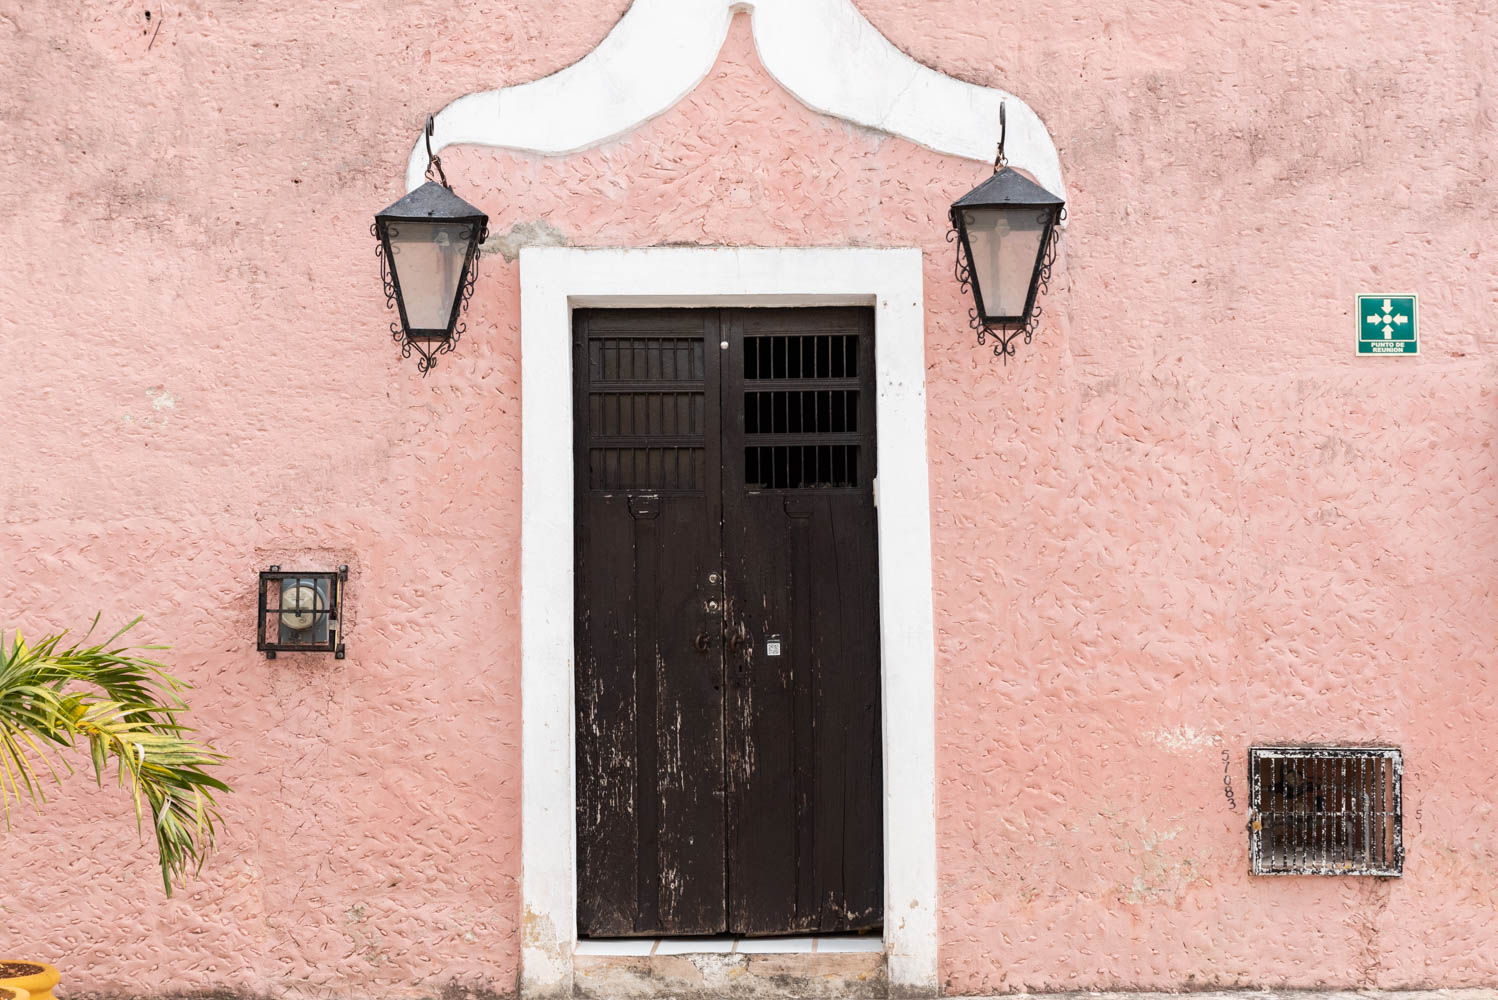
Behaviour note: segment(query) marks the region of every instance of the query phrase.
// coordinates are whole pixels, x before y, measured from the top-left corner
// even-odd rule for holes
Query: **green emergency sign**
[[[1417,299],[1415,295],[1358,295],[1357,301],[1358,336],[1357,347],[1359,355],[1415,355],[1419,353],[1417,318]]]

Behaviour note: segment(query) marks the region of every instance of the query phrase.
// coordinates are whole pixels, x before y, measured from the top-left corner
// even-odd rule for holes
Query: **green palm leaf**
[[[138,654],[166,647],[115,645],[141,619],[137,617],[103,643],[84,646],[98,619],[81,641],[63,647],[64,632],[28,645],[18,631],[12,644],[0,634],[0,801],[8,821],[12,803],[27,799],[39,807],[45,800],[44,774],[59,781],[57,766],[72,772],[66,757],[56,756],[58,748],[75,749],[86,743],[96,780],[101,784],[112,758],[121,785],[131,793],[139,828],[144,825],[144,805],[149,807],[166,894],[172,893],[173,881],[199,869],[212,848],[221,819],[213,793],[230,789],[207,771],[227,758],[195,740],[193,730],[178,720],[187,707],[179,695],[189,686],[170,675],[162,664]]]

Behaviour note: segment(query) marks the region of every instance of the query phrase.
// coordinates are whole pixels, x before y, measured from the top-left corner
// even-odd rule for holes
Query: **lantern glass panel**
[[[281,580],[279,639],[280,644],[322,644],[328,641],[330,601],[328,591],[332,581],[326,578],[306,577]]]
[[[391,253],[391,263],[396,275],[409,329],[414,334],[418,331],[446,331],[463,281],[463,272],[473,231],[472,223],[400,221],[388,223],[387,230]]]
[[[963,219],[971,252],[973,273],[976,278],[986,319],[1011,318],[1023,315],[1035,273],[1037,261],[1051,213],[1031,206],[1018,206],[1011,208],[977,208],[964,210]]]

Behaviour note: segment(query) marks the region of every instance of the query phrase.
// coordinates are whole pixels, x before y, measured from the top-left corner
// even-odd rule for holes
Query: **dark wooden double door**
[[[882,923],[882,859],[879,608],[876,538],[872,314],[867,309],[581,310],[575,314],[576,686],[578,925],[582,936],[806,933],[870,929]]]

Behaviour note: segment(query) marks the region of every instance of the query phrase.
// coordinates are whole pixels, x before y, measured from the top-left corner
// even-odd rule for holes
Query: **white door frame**
[[[876,484],[880,602],[885,910],[884,939],[891,985],[934,993],[937,982],[933,612],[926,423],[922,254],[918,248],[695,248],[593,249],[532,247],[521,250],[522,442],[522,913],[521,990],[526,997],[571,993],[576,927],[576,864],[574,742],[574,570],[572,310],[578,307],[662,307],[865,305],[874,307],[878,479]]]

